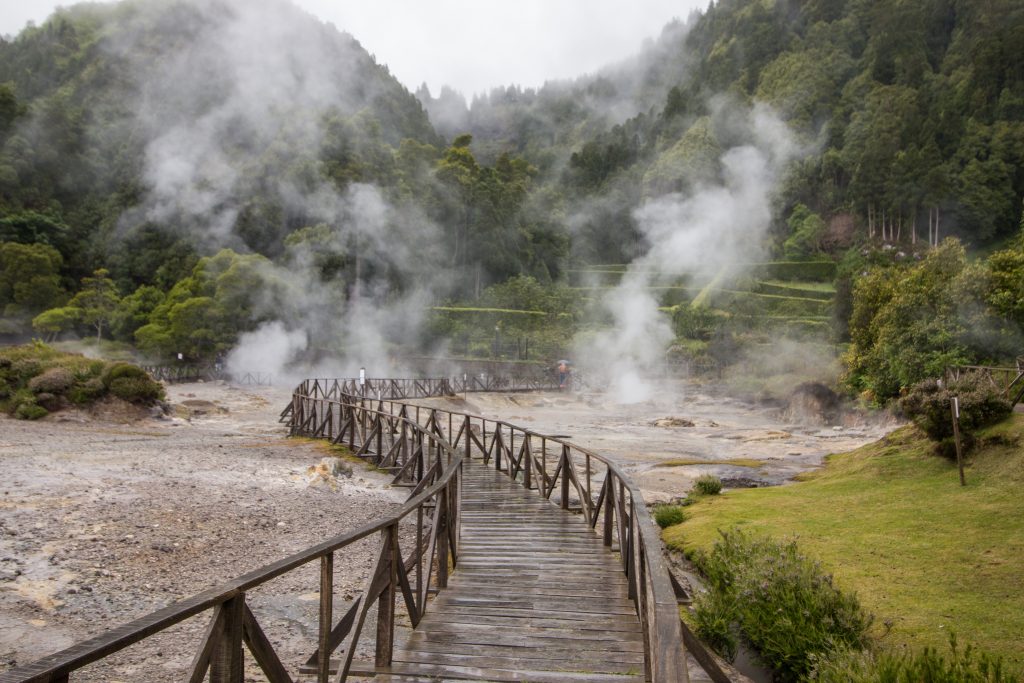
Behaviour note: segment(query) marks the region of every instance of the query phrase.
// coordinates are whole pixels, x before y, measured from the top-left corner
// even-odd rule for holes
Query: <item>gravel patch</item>
[[[387,514],[403,503],[408,490],[388,486],[388,477],[357,464],[352,476],[326,477],[311,470],[326,454],[318,443],[288,439],[276,416],[289,399],[289,389],[196,383],[169,387],[170,416],[140,418],[130,410],[120,414],[106,405],[102,413],[64,412],[34,423],[0,417],[0,671],[29,662]],[[316,562],[259,587],[246,599],[290,670],[315,650],[319,566]],[[209,617],[203,614],[74,675],[76,681],[181,681]],[[376,537],[358,543],[335,557],[336,615],[361,591],[379,550]],[[247,680],[263,680],[253,666],[247,666]],[[363,633],[373,633],[371,622]]]

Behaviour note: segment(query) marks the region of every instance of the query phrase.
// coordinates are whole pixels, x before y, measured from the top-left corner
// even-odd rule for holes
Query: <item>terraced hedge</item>
[[[754,285],[753,291],[760,294],[767,294],[791,297],[818,299],[825,301],[832,301],[834,297],[834,291],[828,291],[803,287],[796,285],[782,285],[761,281],[757,281]]]
[[[833,261],[780,261],[754,264],[750,264],[758,278],[765,279],[773,279],[789,281],[831,281],[835,279],[838,265]]]

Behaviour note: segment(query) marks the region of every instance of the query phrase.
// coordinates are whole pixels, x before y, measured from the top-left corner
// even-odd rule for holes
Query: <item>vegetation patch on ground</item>
[[[121,361],[111,362],[59,351],[43,343],[36,343],[0,349],[0,409],[20,419],[38,419],[50,413],[72,406],[86,406],[106,397],[111,396],[140,405],[150,405],[164,398],[164,388],[137,365]]]
[[[687,508],[687,521],[663,532],[667,544],[690,555],[709,551],[723,530],[735,528],[780,539],[796,539],[802,552],[820,562],[842,590],[854,593],[866,610],[875,616],[873,633],[887,649],[930,647],[947,652],[950,632],[956,631],[962,644],[1005,658],[1007,666],[1020,671],[1024,662],[1024,595],[1019,589],[1024,583],[1024,502],[1020,492],[1024,479],[1024,416],[1017,415],[977,433],[978,444],[967,465],[967,487],[960,487],[954,464],[934,454],[931,442],[915,427],[904,428],[875,443],[849,453],[831,456],[825,467],[788,486],[732,491],[724,495],[704,498]]]
[[[672,467],[702,465],[725,465],[750,468],[758,468],[764,465],[766,461],[749,458],[736,458],[720,460],[713,460],[694,458],[682,458],[662,461],[657,463],[655,467]]]

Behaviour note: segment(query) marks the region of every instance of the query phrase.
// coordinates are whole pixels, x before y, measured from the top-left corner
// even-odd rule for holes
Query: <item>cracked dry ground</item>
[[[384,477],[357,466],[354,477],[311,483],[307,470],[325,455],[318,444],[288,439],[276,416],[290,394],[283,388],[241,388],[212,383],[173,386],[168,392],[181,417],[126,421],[126,416],[64,413],[33,423],[0,418],[0,671],[30,661],[384,515],[403,501],[408,490],[390,488]],[[316,640],[318,569],[317,562],[278,578],[250,594],[250,604],[287,666],[306,660]],[[179,681],[189,665],[209,616],[205,613],[88,668],[74,677],[81,681]],[[375,536],[336,555],[337,600],[347,600],[360,591],[378,551]],[[254,672],[246,680],[263,680]]]

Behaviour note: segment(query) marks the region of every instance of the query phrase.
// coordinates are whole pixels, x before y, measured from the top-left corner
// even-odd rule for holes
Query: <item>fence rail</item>
[[[591,528],[599,532],[605,546],[620,553],[621,562],[643,631],[647,679],[659,683],[677,683],[686,679],[677,599],[664,558],[661,541],[638,488],[632,483],[617,464],[600,455],[559,438],[551,437],[502,421],[454,411],[411,405],[402,401],[355,396],[344,391],[351,380],[312,380],[305,380],[293,394],[292,404],[287,410],[292,434],[323,439],[348,446],[354,453],[372,460],[375,465],[392,473],[394,485],[413,485],[429,461],[420,449],[407,449],[401,425],[410,421],[441,440],[465,458],[477,458],[565,510],[577,511]],[[414,381],[413,388],[442,387],[444,379],[428,385],[422,380]]]
[[[956,381],[972,376],[982,380],[1001,393],[1014,405],[1024,401],[1024,356],[1016,359],[1016,367],[976,366],[970,365],[952,366],[946,367],[945,378],[947,382]]]
[[[271,683],[289,683],[293,680],[246,602],[246,593],[276,578],[313,562],[320,561],[320,604],[317,648],[301,670],[315,673],[319,683],[331,680],[331,670],[340,669],[340,682],[356,671],[354,657],[368,613],[376,605],[377,626],[374,636],[375,666],[391,664],[396,609],[403,609],[414,626],[428,610],[428,594],[447,586],[448,567],[457,557],[462,463],[465,455],[455,451],[442,437],[408,418],[384,413],[351,397],[345,397],[344,420],[354,425],[387,423],[390,448],[420,465],[406,473],[405,479],[412,487],[409,500],[397,511],[374,522],[331,539],[30,664],[0,674],[0,683],[66,683],[74,672],[172,626],[206,612],[210,620],[187,679],[192,683],[209,679],[214,683],[240,683],[243,679],[243,644]],[[340,618],[334,612],[333,569],[335,555],[354,543],[378,533],[381,539],[378,558],[363,592]],[[398,527],[404,522],[415,527],[406,536],[415,536],[408,553],[403,554]],[[329,407],[323,411],[332,415],[340,400],[303,398]],[[341,648],[341,660],[332,664],[330,654]],[[363,433],[361,454],[370,444]]]

